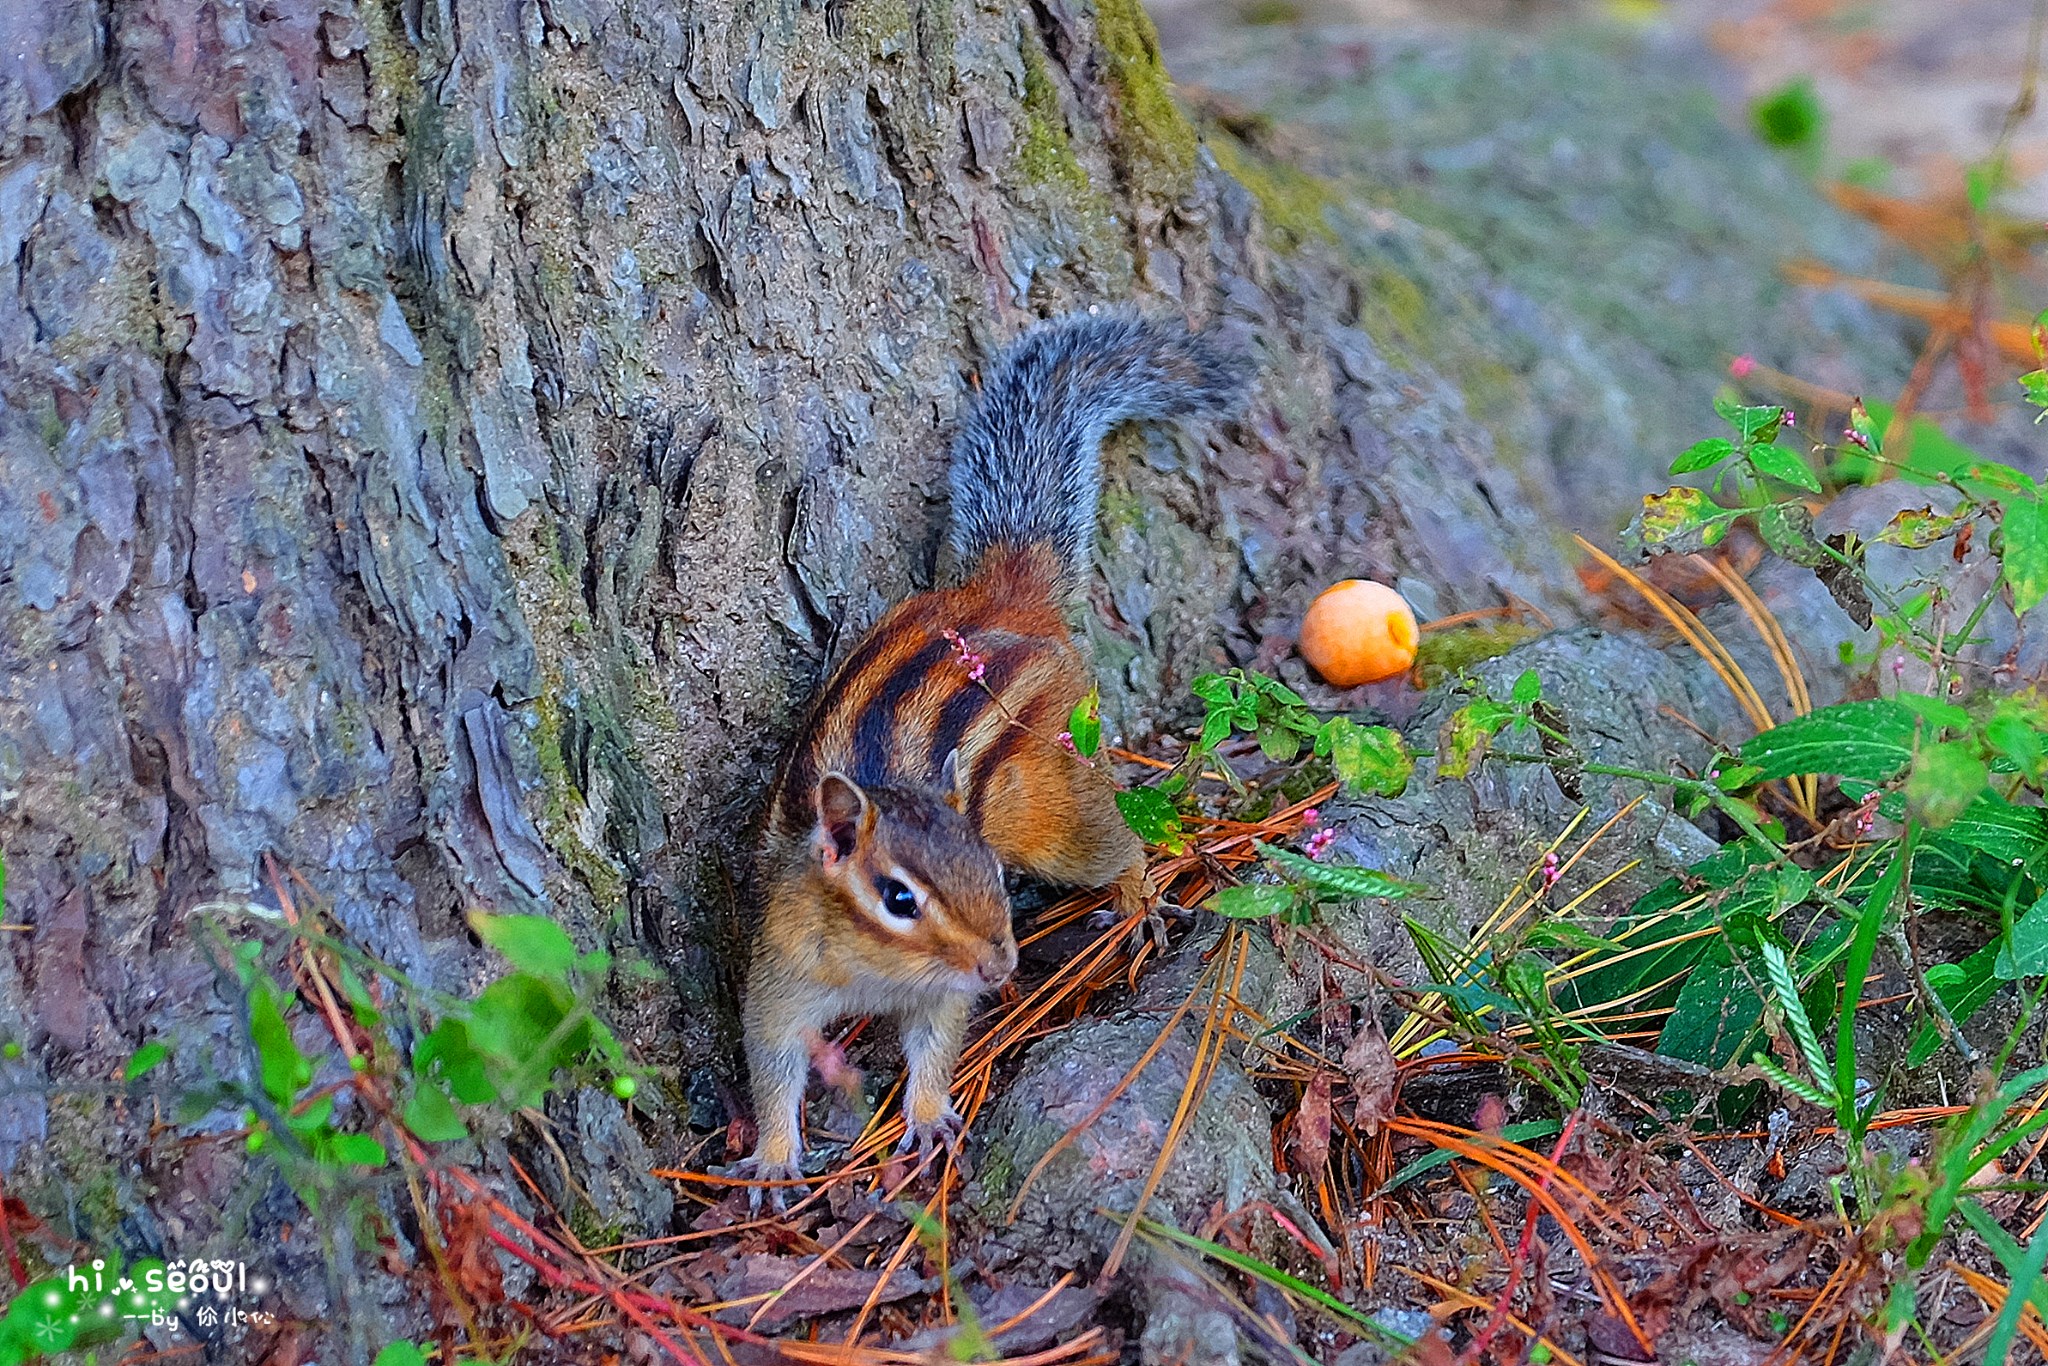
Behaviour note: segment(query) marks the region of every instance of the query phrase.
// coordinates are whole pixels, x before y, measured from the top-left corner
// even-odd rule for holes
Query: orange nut
[[[1315,599],[1303,619],[1299,639],[1300,653],[1326,681],[1344,688],[1381,680],[1403,673],[1414,661],[1419,633],[1413,610],[1394,589],[1374,581],[1351,579],[1334,584]]]

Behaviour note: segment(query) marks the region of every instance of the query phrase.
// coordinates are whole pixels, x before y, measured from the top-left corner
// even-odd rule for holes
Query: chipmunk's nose
[[[1007,980],[1017,966],[1018,952],[1014,939],[1009,935],[990,939],[989,949],[983,954],[979,973],[993,987]]]

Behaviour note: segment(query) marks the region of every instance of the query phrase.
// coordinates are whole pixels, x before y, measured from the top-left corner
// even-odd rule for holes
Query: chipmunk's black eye
[[[882,878],[876,884],[883,908],[888,913],[904,920],[915,920],[921,914],[916,896],[908,886],[894,878]]]

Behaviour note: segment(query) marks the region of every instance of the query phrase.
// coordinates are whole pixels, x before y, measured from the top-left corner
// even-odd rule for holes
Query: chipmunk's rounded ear
[[[959,752],[957,747],[948,753],[941,766],[938,785],[942,798],[956,813],[966,814],[966,798],[959,770]]]
[[[821,860],[828,867],[851,856],[860,841],[871,829],[874,817],[873,809],[865,794],[857,784],[840,773],[832,772],[821,778],[815,797],[819,820],[817,838]]]

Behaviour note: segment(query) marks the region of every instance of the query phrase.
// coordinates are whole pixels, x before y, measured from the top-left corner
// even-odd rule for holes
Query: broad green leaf
[[[1911,709],[1894,699],[1877,699],[1834,705],[1785,722],[1752,738],[1741,747],[1740,759],[1758,768],[1766,781],[1801,774],[1830,774],[1877,784],[1889,780],[1911,761],[1917,720]]]
[[[1941,830],[1968,810],[1985,791],[1989,776],[1988,766],[1971,742],[1955,741],[1934,743],[1921,748],[1904,788],[1909,811],[1931,829]]]
[[[443,1021],[419,1043],[414,1052],[413,1071],[422,1078],[432,1075],[437,1067],[455,1098],[469,1104],[485,1104],[497,1099],[497,1091],[488,1078],[485,1061],[473,1045],[467,1024],[461,1018],[450,1018]]]
[[[1745,446],[1757,443],[1767,443],[1775,440],[1784,424],[1785,409],[1778,405],[1738,406],[1729,418],[1739,433]]]
[[[559,925],[546,917],[531,915],[492,915],[474,912],[469,918],[473,928],[485,943],[496,949],[518,969],[544,977],[563,978],[576,961],[577,953],[573,942]]]
[[[1076,751],[1082,758],[1093,758],[1099,750],[1101,733],[1099,688],[1091,687],[1087,694],[1076,704],[1070,713],[1067,730]]]
[[[1222,674],[1206,674],[1195,677],[1189,684],[1190,691],[1197,697],[1216,706],[1234,706],[1236,698],[1236,688],[1229,676]]]
[[[1724,950],[1695,967],[1680,990],[1679,997],[1657,1040],[1656,1052],[1717,1069],[1732,1060],[1754,1034],[1761,1020],[1761,1002],[1747,977]]]
[[[1680,454],[1671,466],[1670,473],[1676,475],[1694,472],[1716,465],[1734,453],[1734,444],[1726,438],[1710,438],[1696,443]]]
[[[1968,711],[1961,706],[1932,697],[1918,694],[1899,693],[1894,700],[1935,729],[1960,729],[1968,727],[1972,720]]]
[[[1242,919],[1269,918],[1283,913],[1291,907],[1297,895],[1292,887],[1263,884],[1244,884],[1220,890],[1209,904],[1217,913],[1229,918]]]
[[[1289,763],[1299,755],[1302,744],[1302,738],[1299,733],[1283,724],[1276,717],[1264,717],[1260,722],[1255,733],[1257,741],[1264,756],[1275,763]]]
[[[2043,718],[2030,714],[2013,698],[2002,701],[1984,726],[1985,738],[1993,748],[2030,782],[2038,784],[2048,772],[2048,739],[2044,739]]]
[[[2009,946],[1997,956],[1994,966],[1995,976],[2003,980],[2016,980],[2023,977],[2048,975],[2048,895],[2044,895],[2014,921]]]
[[[1348,787],[1384,796],[1398,796],[1405,790],[1414,769],[1414,758],[1401,734],[1383,726],[1362,727],[1344,717],[1336,717],[1326,724],[1322,736],[1339,779]]]
[[[163,1062],[169,1055],[169,1048],[160,1042],[150,1042],[137,1049],[124,1069],[123,1080],[129,1082],[135,1081]]]
[[[2015,610],[2021,613],[2028,612],[2048,595],[2048,503],[2038,498],[2015,498],[2005,504],[2002,520],[2003,544],[2001,557],[2007,582],[2013,594]]]
[[[391,1343],[379,1351],[371,1366],[427,1366],[427,1359],[422,1350],[411,1342],[401,1341]]]
[[[1185,846],[1180,818],[1171,800],[1155,788],[1140,787],[1116,793],[1116,803],[1127,824],[1144,841],[1179,853]]]
[[[1758,473],[1775,480],[1816,493],[1821,492],[1821,484],[1804,459],[1796,453],[1774,444],[1757,444],[1746,452],[1748,461]]]
[[[1770,504],[1756,510],[1753,520],[1758,533],[1772,552],[1792,562],[1810,567],[1820,566],[1827,558],[1815,534],[1812,515],[1804,505],[1795,501]]]
[[[406,1128],[424,1142],[448,1142],[468,1137],[468,1130],[448,1097],[437,1083],[420,1079],[402,1113],[402,1120]]]
[[[1522,706],[1532,705],[1543,697],[1541,680],[1537,672],[1531,668],[1520,674],[1512,688],[1511,701]]]
[[[1718,543],[1743,511],[1719,508],[1700,489],[1675,487],[1658,494],[1644,495],[1641,509],[1624,533],[1624,542],[1653,553],[1695,553]]]

